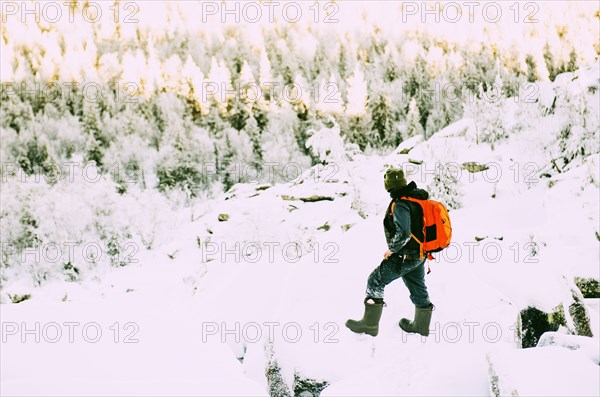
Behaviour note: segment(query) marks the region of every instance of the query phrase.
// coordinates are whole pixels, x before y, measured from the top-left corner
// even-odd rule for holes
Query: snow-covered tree
[[[227,103],[226,93],[232,91],[231,82],[231,76],[229,71],[223,63],[218,62],[216,58],[212,56],[210,70],[206,83],[214,87],[213,94],[205,97],[209,100],[214,99],[215,103],[218,104],[220,112],[224,114],[226,111],[226,101]]]
[[[409,110],[406,117],[406,136],[407,138],[415,136],[422,136],[424,132],[423,128],[421,125],[419,110],[416,103],[414,97],[410,102],[409,106]]]
[[[341,114],[343,111],[342,96],[341,98],[340,87],[332,73],[328,80],[321,80],[318,85],[319,92],[316,101],[316,108],[321,111],[328,114]]]
[[[597,104],[592,104],[598,97],[585,92],[585,87],[560,87],[557,99],[557,108],[556,113],[560,122],[558,132],[556,136],[556,145],[553,149],[553,155],[561,160],[562,169],[578,157],[582,159],[588,156],[599,152],[598,144],[598,133],[600,126]]]
[[[262,162],[263,156],[263,151],[261,143],[261,131],[259,127],[258,123],[254,116],[250,116],[245,125],[244,130],[248,136],[252,145],[252,149],[254,154],[254,157],[257,162]]]
[[[216,164],[216,157],[214,151],[214,146],[207,131],[196,127],[188,134],[180,134],[174,137],[172,145],[160,151],[161,157],[157,164],[156,173],[158,181],[157,185],[158,191],[168,192],[174,189],[178,189],[184,192],[188,198],[197,197],[200,191],[216,180],[216,167],[208,167]],[[209,173],[207,169],[215,172]]]
[[[347,101],[345,110],[348,115],[357,116],[363,115],[366,111],[367,99],[368,97],[367,84],[361,69],[359,65],[357,64],[354,70],[352,77],[348,80]]]
[[[397,144],[396,139],[392,137],[393,131],[392,114],[387,97],[383,94],[380,94],[374,97],[369,97],[368,104],[371,116],[371,125],[372,131],[374,131],[380,144],[381,144],[393,141],[393,145]]]
[[[330,128],[323,126],[318,130],[312,129],[308,132],[310,136],[306,143],[306,147],[310,149],[311,153],[317,157],[323,164],[332,163],[340,163],[346,160],[345,152],[344,141],[340,134],[340,126],[332,118],[331,121],[334,125]]]
[[[462,206],[462,190],[460,186],[460,181],[453,175],[449,172],[445,172],[444,167],[441,167],[433,174],[432,178],[428,181],[426,189],[429,193],[431,198],[437,201],[439,201],[445,204],[449,210],[454,209],[460,209]]]
[[[480,85],[479,92],[479,97],[470,97],[464,105],[465,112],[465,116],[473,118],[475,120],[477,128],[476,143],[486,143],[491,145],[493,150],[496,145],[507,137],[507,133],[503,121],[505,104],[501,94],[502,90],[502,82],[498,75],[494,85],[490,85],[488,89],[484,90],[482,85]]]

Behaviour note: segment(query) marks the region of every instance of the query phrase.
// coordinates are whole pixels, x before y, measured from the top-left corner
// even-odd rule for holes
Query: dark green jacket
[[[427,191],[417,188],[416,182],[411,182],[406,186],[395,190],[390,193],[392,199],[386,211],[384,222],[384,228],[388,249],[394,253],[419,255],[419,246],[417,242],[411,238],[411,231],[418,230],[422,230],[423,224],[423,213],[420,205],[400,198],[405,196],[412,197],[419,199],[428,199],[429,195]],[[393,214],[390,213],[392,205],[395,202]]]

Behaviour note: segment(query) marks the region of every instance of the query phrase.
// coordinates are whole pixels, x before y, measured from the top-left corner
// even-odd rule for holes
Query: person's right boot
[[[401,319],[399,325],[401,329],[408,333],[417,333],[423,336],[429,336],[429,328],[431,320],[432,315],[432,311],[436,308],[431,302],[427,307],[422,308],[415,306],[415,310],[414,321],[411,321],[405,318]]]
[[[348,319],[345,325],[353,332],[358,333],[365,333],[372,336],[377,336],[378,332],[379,323],[385,303],[382,299],[375,300],[371,298],[366,298],[364,302],[365,310],[362,320],[356,320]]]

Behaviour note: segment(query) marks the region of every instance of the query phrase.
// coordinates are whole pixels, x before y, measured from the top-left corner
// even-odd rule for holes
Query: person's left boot
[[[431,320],[432,315],[432,311],[436,308],[431,302],[428,306],[421,308],[415,306],[414,322],[404,318],[400,320],[399,325],[401,329],[408,333],[417,333],[423,336],[429,336],[429,328]]]

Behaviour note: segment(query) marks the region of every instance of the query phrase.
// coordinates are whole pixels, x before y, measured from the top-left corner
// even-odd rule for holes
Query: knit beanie
[[[392,167],[387,170],[384,177],[384,184],[386,191],[390,192],[393,190],[403,187],[407,185],[404,173],[402,169],[398,169]]]

